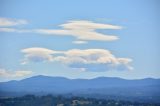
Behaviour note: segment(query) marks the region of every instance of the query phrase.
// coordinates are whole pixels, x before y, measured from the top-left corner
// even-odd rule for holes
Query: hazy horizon
[[[115,79],[119,78],[117,79],[131,80],[138,80],[151,79],[160,79],[160,78],[156,78],[148,77],[144,78],[130,79],[123,78],[119,77],[115,77],[109,76],[110,77],[102,76],[90,78],[72,78],[60,76],[53,76],[49,75],[51,76],[47,75],[34,75],[36,76],[31,76],[23,78],[11,80],[1,81],[0,82],[4,82],[15,81],[19,81],[28,79],[36,77],[46,77],[59,78],[63,78],[71,80],[82,79],[86,80],[90,80],[100,78],[117,78]]]

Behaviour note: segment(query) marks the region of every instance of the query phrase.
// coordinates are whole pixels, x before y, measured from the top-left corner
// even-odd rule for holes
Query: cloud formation
[[[78,44],[85,44],[89,42],[85,41],[82,41],[78,40],[80,41],[74,41],[71,43]]]
[[[26,76],[32,74],[32,71],[19,70],[17,71],[11,71],[4,69],[0,69],[0,77],[11,78],[21,77]]]
[[[5,27],[14,26],[26,24],[28,23],[26,20],[18,19],[4,18],[0,17],[0,27]]]
[[[53,61],[53,54],[60,53],[57,51],[55,51],[44,48],[38,48],[34,47],[36,48],[31,48],[23,49],[21,52],[25,54],[24,56],[24,60],[23,60],[22,64],[25,64],[31,61],[32,62],[40,62]]]
[[[67,23],[60,25],[58,25],[64,29],[39,29],[35,30],[35,32],[43,34],[58,35],[68,36],[72,36],[79,40],[90,41],[88,40],[103,41],[110,41],[117,40],[118,38],[117,36],[113,35],[109,35],[100,33],[95,30],[102,29],[114,29],[112,30],[122,29],[122,27],[120,26],[113,25],[107,24],[95,23],[91,21],[81,20],[77,21],[70,21]]]
[[[0,32],[8,32],[25,33],[32,33],[45,34],[56,36],[71,36],[76,38],[76,41],[74,41],[71,43],[78,44],[84,44],[88,42],[86,41],[113,41],[118,39],[118,37],[114,35],[110,35],[101,33],[96,30],[103,29],[110,29],[115,30],[122,29],[122,27],[120,26],[108,24],[96,23],[91,21],[85,20],[79,20],[75,21],[73,20],[69,21],[66,23],[59,25],[62,28],[60,29],[26,29],[21,29],[13,28],[13,26],[21,25],[29,23],[26,20],[5,18],[0,18]],[[12,29],[11,27],[12,25]]]
[[[132,60],[128,58],[118,58],[112,54],[109,50],[101,49],[89,49],[83,50],[77,49],[73,49],[66,51],[59,51],[51,50],[43,48],[26,48],[28,49],[23,49],[22,52],[25,53],[23,64],[25,63],[25,64],[30,61],[31,62],[43,62],[45,61],[52,62],[54,61],[59,62],[68,66],[72,68],[81,69],[85,70],[86,71],[100,71],[117,70],[131,70],[132,68],[130,65],[130,64]]]

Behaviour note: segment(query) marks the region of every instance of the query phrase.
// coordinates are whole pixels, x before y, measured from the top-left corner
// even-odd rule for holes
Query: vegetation
[[[140,103],[136,102],[122,101],[111,100],[97,99],[90,98],[76,97],[72,97],[68,98],[61,96],[53,96],[51,95],[41,96],[27,95],[22,97],[8,98],[1,98],[0,101],[0,106],[160,106],[160,104],[148,103]]]

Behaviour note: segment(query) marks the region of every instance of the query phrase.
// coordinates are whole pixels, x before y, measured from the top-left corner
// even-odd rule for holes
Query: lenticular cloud
[[[73,49],[66,51],[58,51],[42,48],[26,48],[28,49],[23,49],[22,51],[24,54],[24,58],[22,64],[25,64],[29,62],[54,62],[59,62],[68,66],[69,67],[79,69],[83,69],[86,71],[101,71],[118,70],[131,70],[132,68],[130,65],[130,64],[132,60],[128,58],[118,58],[112,54],[109,50],[101,49],[89,49],[83,50],[77,49]]]

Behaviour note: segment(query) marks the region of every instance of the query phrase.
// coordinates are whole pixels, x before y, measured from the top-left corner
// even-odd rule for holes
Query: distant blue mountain
[[[130,97],[140,97],[155,98],[160,100],[160,79],[156,79],[150,78],[134,80],[128,80],[119,78],[109,77],[100,77],[92,79],[69,79],[62,77],[54,77],[46,76],[38,75],[40,76],[36,76],[18,81],[1,82],[0,85],[0,90],[1,94],[5,95],[4,92],[16,92],[16,93],[20,92],[35,93],[42,92],[56,94],[68,94],[70,93],[76,95],[92,95],[92,94],[108,96],[109,95],[117,96]]]

